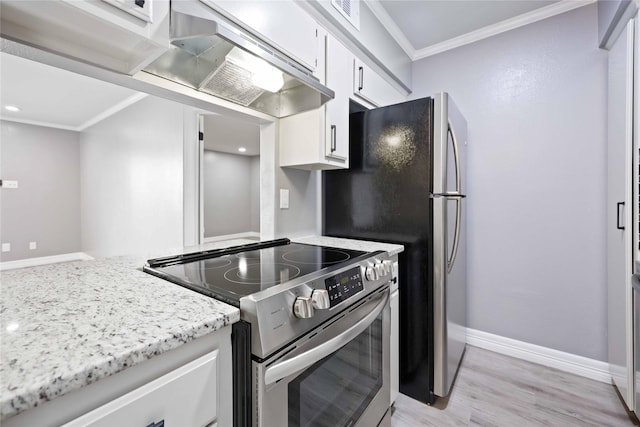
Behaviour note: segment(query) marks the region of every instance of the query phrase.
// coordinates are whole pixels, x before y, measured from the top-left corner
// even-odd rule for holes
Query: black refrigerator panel
[[[433,403],[433,318],[424,314],[433,312],[433,289],[432,242],[433,226],[431,193],[432,189],[433,98],[426,98],[396,105],[350,114],[350,169],[323,171],[323,235],[404,244],[405,250],[400,255],[400,392],[427,403]]]
[[[324,194],[324,230],[330,233],[384,239],[389,236],[429,237],[431,220],[428,214],[431,186],[431,161],[433,102],[431,98],[418,100],[358,113],[350,114],[350,169],[323,172]]]

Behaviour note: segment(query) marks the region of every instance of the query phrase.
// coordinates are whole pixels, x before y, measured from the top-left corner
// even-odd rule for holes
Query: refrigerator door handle
[[[460,194],[461,190],[461,178],[460,163],[458,142],[450,120],[448,120],[448,133],[451,135],[454,158],[456,178],[456,193]]]
[[[461,207],[462,197],[451,197],[456,203],[456,221],[454,239],[452,251],[451,255],[447,261],[447,273],[451,273],[457,256],[459,243],[462,211]]]
[[[430,198],[442,198],[448,200],[456,200],[456,224],[455,228],[453,245],[451,254],[447,260],[447,273],[450,273],[454,266],[458,251],[460,235],[461,233],[460,231],[462,219],[462,215],[461,202],[467,196],[456,193],[446,193],[442,194],[432,194]]]

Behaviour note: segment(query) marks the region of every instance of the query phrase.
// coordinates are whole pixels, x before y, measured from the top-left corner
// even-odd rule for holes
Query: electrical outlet
[[[10,252],[11,250],[11,244],[9,243],[2,243],[1,247],[1,251],[4,252]]]
[[[280,189],[280,209],[289,209],[289,190],[287,189]]]
[[[33,241],[35,242],[29,242],[29,248],[30,250],[34,250],[37,249],[37,242]]]

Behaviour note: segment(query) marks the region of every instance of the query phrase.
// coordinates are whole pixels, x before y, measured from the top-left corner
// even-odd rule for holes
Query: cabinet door
[[[327,38],[327,67],[326,72],[327,86],[334,90],[335,98],[327,103],[326,108],[325,156],[345,161],[345,167],[348,167],[349,141],[349,106],[350,82],[349,78],[353,55],[338,41],[330,35]]]
[[[633,21],[630,21],[609,52],[608,83],[608,171],[607,202],[607,271],[608,293],[608,360],[613,381],[617,387],[628,408],[632,409],[634,405],[633,380],[634,372],[633,366],[632,291],[631,287],[632,261],[631,183],[632,179],[631,167],[633,119]]]
[[[247,29],[257,33],[280,50],[313,72],[317,66],[317,61],[319,53],[317,40],[318,34],[318,26],[314,19],[292,1],[275,1],[253,0],[234,1],[224,0],[201,0],[202,2],[219,11]]]
[[[63,427],[75,427],[147,426],[163,422],[168,426],[207,426],[216,421],[218,409],[218,378],[217,367],[218,351],[216,350],[147,384],[80,417],[64,425]]]
[[[359,59],[355,57],[353,69],[353,94],[369,102],[377,107],[385,106],[395,104],[404,101],[406,97],[399,92],[389,83],[385,79]]]

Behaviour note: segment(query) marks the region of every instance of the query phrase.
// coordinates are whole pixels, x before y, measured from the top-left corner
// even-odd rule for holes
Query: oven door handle
[[[339,335],[306,352],[280,362],[266,369],[265,374],[265,384],[269,385],[278,381],[294,373],[305,369],[344,346],[354,339],[370,326],[384,309],[389,299],[389,294],[387,291],[382,301],[377,304],[375,308],[357,323]]]

